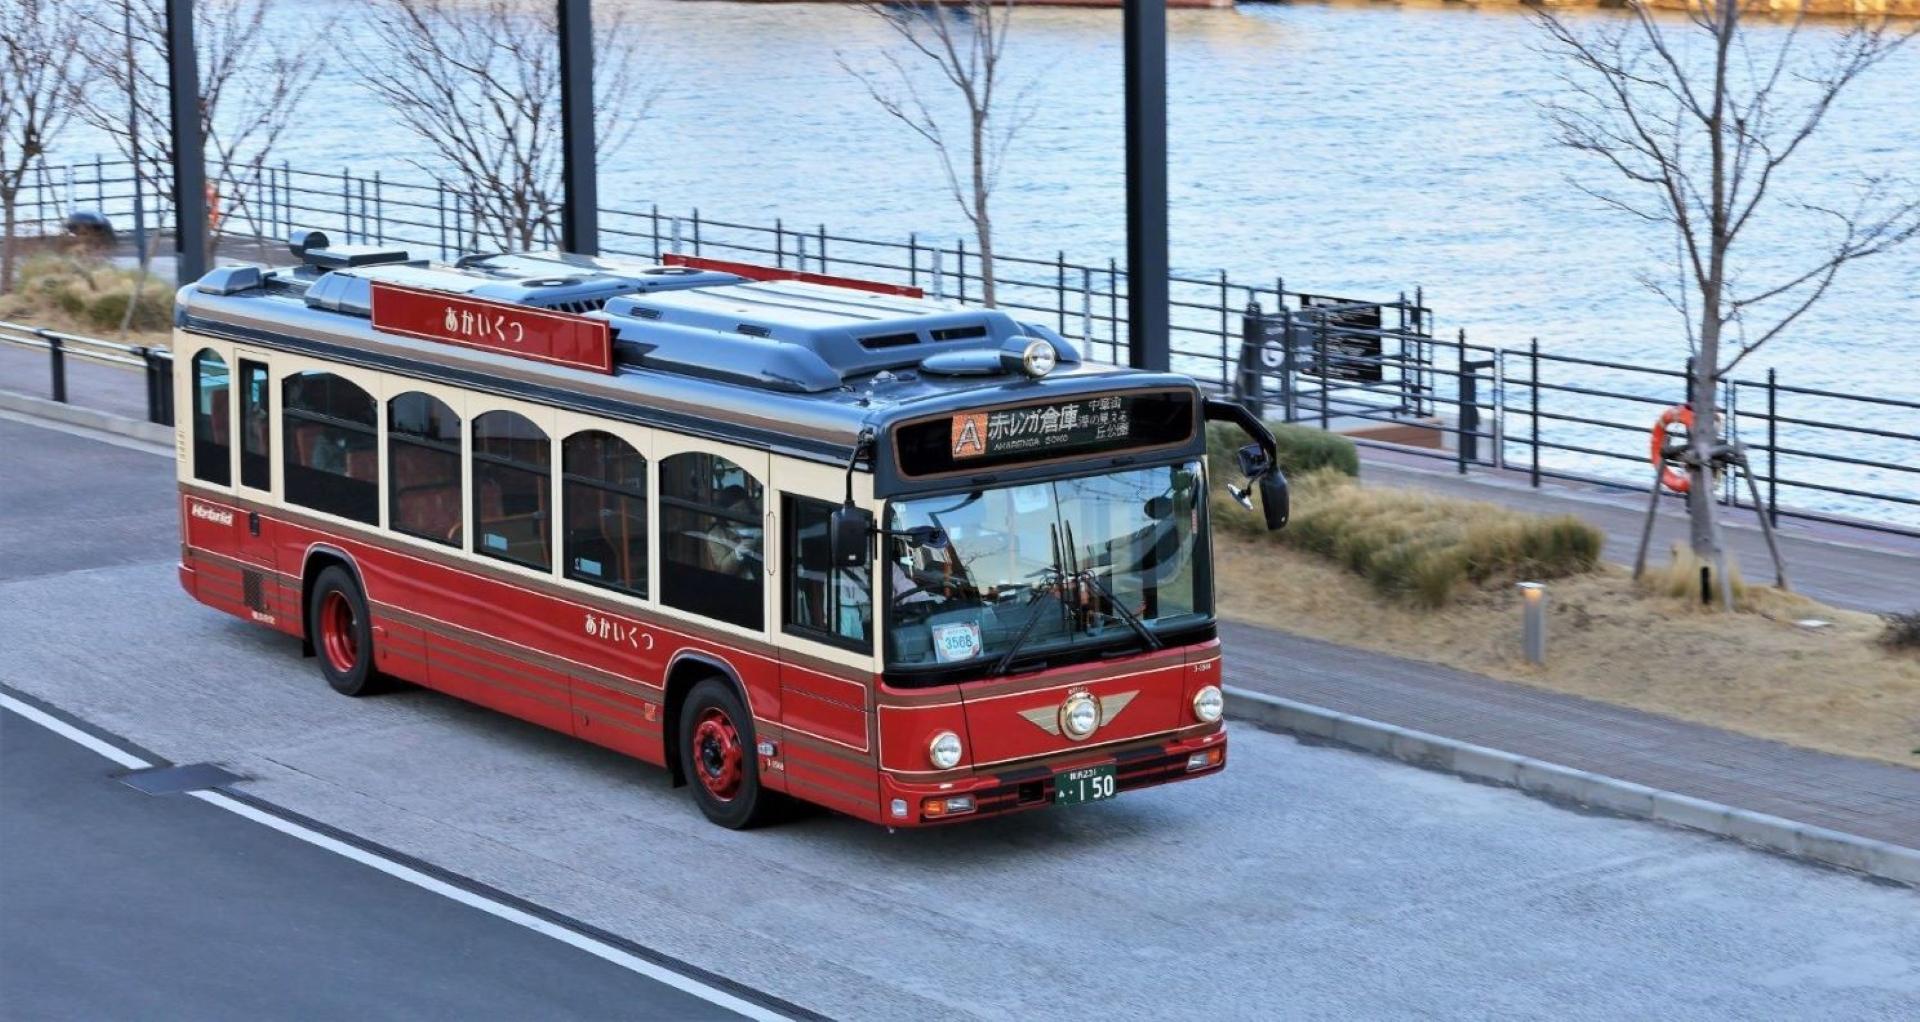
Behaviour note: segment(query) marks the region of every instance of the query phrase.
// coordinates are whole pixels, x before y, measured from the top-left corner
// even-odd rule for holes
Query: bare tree
[[[275,13],[278,0],[205,0],[193,6],[200,88],[199,119],[209,161],[208,178],[221,222],[242,221],[255,236],[272,233],[258,204],[266,166],[283,134],[295,122],[304,94],[326,66],[311,51],[273,31],[267,22]],[[111,0],[87,6],[90,39],[86,56],[99,80],[83,112],[84,120],[113,139],[121,155],[133,167],[136,187],[170,179],[173,160],[165,0]],[[329,37],[331,17],[306,22],[311,38]],[[209,257],[213,256],[222,232],[209,232]]]
[[[561,185],[560,56],[556,4],[490,0],[376,0],[369,33],[341,52],[367,89],[420,141],[422,154],[409,161],[436,179],[451,174],[450,187],[468,204],[478,234],[506,247],[525,248],[552,243],[558,232]],[[602,153],[617,151],[630,140],[658,92],[641,86],[636,33],[619,20],[596,23],[594,45],[596,147]]]
[[[1013,14],[1013,0],[908,0],[896,3],[869,2],[859,5],[883,21],[905,46],[903,52],[882,52],[885,70],[859,68],[840,53],[839,65],[862,82],[871,98],[887,113],[928,143],[936,154],[950,192],[972,226],[976,237],[984,302],[991,307],[996,301],[991,197],[1015,135],[1036,113],[1030,94],[1038,79],[1012,83],[1005,62]],[[920,78],[908,65],[909,61],[931,63],[937,81],[943,82],[962,105],[960,127],[951,127]]]
[[[1858,178],[1851,203],[1822,205],[1795,198],[1782,170],[1803,151],[1847,88],[1915,35],[1879,17],[1804,32],[1805,8],[1781,20],[1752,0],[1704,0],[1682,13],[1660,14],[1633,0],[1626,15],[1581,32],[1549,11],[1540,14],[1549,52],[1564,61],[1564,94],[1546,109],[1562,144],[1596,158],[1623,181],[1615,187],[1576,186],[1611,208],[1663,230],[1675,254],[1671,274],[1641,278],[1680,314],[1692,358],[1688,397],[1696,416],[1686,444],[1691,547],[1704,561],[1724,565],[1711,485],[1716,449],[1715,396],[1721,379],[1748,356],[1786,332],[1825,295],[1844,265],[1888,251],[1920,234],[1920,195],[1883,175]],[[1765,278],[1745,241],[1764,222],[1770,230],[1790,224],[1807,242],[1806,258],[1796,269]]]
[[[0,295],[12,290],[15,271],[19,197],[31,174],[40,166],[49,143],[75,115],[88,72],[80,57],[81,23],[70,4],[54,0],[10,0],[0,6],[0,219],[4,219],[4,235],[0,239]]]

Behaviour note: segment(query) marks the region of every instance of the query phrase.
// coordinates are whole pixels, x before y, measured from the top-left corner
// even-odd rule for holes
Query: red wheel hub
[[[700,781],[710,794],[722,801],[730,801],[738,794],[744,775],[744,756],[738,731],[725,712],[716,707],[703,710],[696,723],[693,736],[693,749],[696,768]]]
[[[339,673],[350,673],[358,662],[356,622],[351,601],[340,590],[332,590],[324,597],[319,617],[320,645],[331,667]]]

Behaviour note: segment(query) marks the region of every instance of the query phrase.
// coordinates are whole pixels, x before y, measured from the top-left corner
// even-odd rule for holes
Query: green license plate
[[[1056,792],[1055,799],[1056,804],[1077,804],[1113,798],[1117,792],[1115,767],[1111,765],[1102,765],[1058,773],[1055,777]]]

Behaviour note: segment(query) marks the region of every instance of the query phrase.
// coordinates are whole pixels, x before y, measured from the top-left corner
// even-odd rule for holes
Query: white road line
[[[789,1017],[553,922],[439,879],[398,862],[213,791],[191,791],[193,797],[403,881],[569,945],[632,972],[758,1022],[789,1022]],[[148,761],[24,702],[0,692],[0,706],[125,767],[136,769],[153,766]]]
[[[17,714],[129,769],[141,769],[151,767],[152,763],[30,705],[0,692],[0,707]]]

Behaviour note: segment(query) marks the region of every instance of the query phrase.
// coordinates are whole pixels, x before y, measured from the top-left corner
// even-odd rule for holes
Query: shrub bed
[[[1423,607],[1443,607],[1462,586],[1484,586],[1526,579],[1553,579],[1591,571],[1597,566],[1604,536],[1598,529],[1570,515],[1542,516],[1513,511],[1490,503],[1449,498],[1418,491],[1365,486],[1326,468],[1293,479],[1293,513],[1291,523],[1279,533],[1266,533],[1257,513],[1249,513],[1222,492],[1214,502],[1218,522],[1235,531],[1273,536],[1275,541],[1327,557],[1366,579],[1378,591]]]
[[[129,301],[136,301],[129,328],[136,332],[163,331],[170,326],[174,293],[169,283],[149,273],[134,299],[139,270],[117,267],[100,260],[74,255],[43,254],[24,260],[19,268],[16,291],[5,299],[4,314],[33,320],[55,316],[77,332],[118,332]]]

